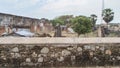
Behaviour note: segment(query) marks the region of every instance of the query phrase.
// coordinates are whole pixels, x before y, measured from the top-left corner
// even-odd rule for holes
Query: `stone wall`
[[[93,66],[120,66],[120,42],[119,40],[120,38],[27,38],[29,37],[25,38],[11,38],[5,37],[7,38],[0,38],[0,66],[13,67],[31,66],[42,67],[73,67],[71,66],[76,67]],[[30,45],[27,45],[28,44]]]
[[[74,66],[73,67],[96,66],[108,66],[106,65],[115,66],[119,66],[120,64],[120,44],[98,44],[76,45],[71,45],[67,46],[63,45],[60,46],[56,45],[49,45],[51,44],[45,45],[28,45],[21,44],[17,45],[0,45],[0,66],[30,66],[47,67],[70,67]]]

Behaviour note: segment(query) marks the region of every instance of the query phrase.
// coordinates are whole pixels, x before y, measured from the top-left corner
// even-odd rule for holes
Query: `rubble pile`
[[[62,66],[66,67],[71,66],[96,66],[113,65],[120,66],[120,46],[115,46],[93,45],[79,45],[63,46],[59,47],[55,46],[37,45],[24,45],[20,44],[22,45],[0,45],[0,66],[36,66],[47,67],[47,66],[51,67]],[[120,44],[115,44],[118,45]]]

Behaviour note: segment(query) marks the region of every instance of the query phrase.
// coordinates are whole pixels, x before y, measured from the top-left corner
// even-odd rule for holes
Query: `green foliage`
[[[95,14],[91,14],[90,17],[90,18],[92,22],[93,27],[93,31],[95,31],[96,27],[95,27],[97,19],[97,16]]]
[[[57,18],[65,22],[69,19],[73,18],[73,15],[64,15],[57,17]]]
[[[55,27],[57,25],[63,25],[65,23],[61,20],[56,18],[57,19],[51,20],[53,26]]]
[[[103,19],[107,24],[113,20],[114,16],[114,13],[111,9],[107,8],[109,9],[104,9],[102,14],[103,18]]]
[[[94,27],[95,25],[97,20],[97,16],[95,14],[91,14],[90,18],[93,24]]]
[[[85,34],[91,32],[92,30],[92,22],[89,17],[83,16],[78,16],[72,19],[72,27],[75,32],[78,33],[78,37],[80,34]]]
[[[61,25],[66,25],[67,24],[69,19],[73,18],[73,15],[64,15],[60,16],[52,20],[51,21],[54,27],[55,26],[58,24]]]
[[[61,32],[61,28],[60,25],[66,25],[68,23],[68,19],[72,18],[74,16],[70,15],[62,15],[64,16],[60,16],[52,20],[51,19],[52,25],[53,25],[55,29],[55,33],[54,36],[57,37],[61,37],[62,36]]]

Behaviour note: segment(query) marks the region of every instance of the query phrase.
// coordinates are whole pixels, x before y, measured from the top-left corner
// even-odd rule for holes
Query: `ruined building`
[[[51,31],[52,29],[52,24],[48,21],[50,20],[44,19],[46,18],[39,19],[27,17],[14,15],[10,14],[0,13],[0,36],[1,34],[6,32],[7,33],[13,33],[11,32],[15,31],[13,32],[21,30],[25,30],[36,33],[46,33]]]

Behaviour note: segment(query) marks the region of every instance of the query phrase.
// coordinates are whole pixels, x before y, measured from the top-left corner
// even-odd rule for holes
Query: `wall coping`
[[[1,37],[0,40],[0,44],[58,44],[56,45],[67,44],[65,45],[70,44],[100,44],[105,43],[109,44],[114,43],[112,44],[116,43],[120,43],[120,38],[114,37],[109,37],[103,38],[99,37],[91,38],[67,38],[69,37],[63,38],[59,38],[61,37],[55,38],[51,38],[47,37],[43,38],[33,37],[32,38],[26,37]]]

